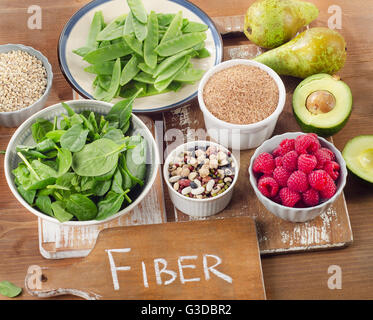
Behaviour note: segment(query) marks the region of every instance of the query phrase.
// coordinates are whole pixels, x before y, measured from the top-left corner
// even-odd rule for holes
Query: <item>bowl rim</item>
[[[76,81],[72,75],[67,64],[65,52],[66,52],[66,42],[70,34],[71,30],[79,19],[85,14],[96,7],[96,6],[113,0],[93,0],[82,7],[72,15],[70,19],[66,23],[60,34],[57,47],[57,56],[60,69],[65,79],[78,94],[86,99],[95,100],[92,95],[85,91]],[[223,58],[223,42],[222,37],[212,19],[201,9],[197,5],[185,0],[166,0],[168,1],[176,3],[194,13],[206,23],[211,31],[216,51],[216,57],[214,62],[214,66],[220,64]],[[133,113],[151,114],[168,111],[174,109],[187,103],[197,97],[198,93],[198,88],[194,93],[182,100],[166,106],[157,108],[147,109],[133,109]]]
[[[0,117],[2,113],[3,115],[18,114],[24,111],[29,110],[37,104],[38,104],[44,99],[46,95],[48,95],[53,83],[53,72],[52,67],[50,63],[46,57],[39,51],[33,48],[34,47],[27,46],[20,44],[2,44],[4,45],[0,45],[0,48],[7,47],[7,46],[11,47],[11,46],[18,48],[22,51],[26,52],[34,56],[43,63],[44,68],[46,69],[47,77],[47,84],[44,92],[39,99],[30,105],[24,108],[18,110],[12,111],[0,112]],[[10,51],[4,51],[0,52],[1,55],[1,53],[5,53],[16,50],[10,47]],[[38,57],[32,54],[32,53],[36,53],[41,56],[41,59]]]
[[[169,153],[164,162],[163,169],[163,176],[167,186],[170,191],[175,195],[183,199],[190,201],[204,203],[214,201],[226,195],[229,191],[233,191],[233,189],[238,179],[240,168],[237,160],[233,154],[229,149],[219,144],[212,141],[202,140],[197,140],[193,141],[189,141],[178,146],[173,150]],[[236,170],[234,178],[229,188],[217,196],[203,199],[189,198],[181,194],[174,189],[169,181],[168,170],[168,166],[171,160],[175,155],[178,152],[185,148],[198,145],[206,145],[209,144],[220,148],[226,152],[230,152],[235,165]]]
[[[5,155],[4,164],[5,177],[8,185],[11,191],[18,201],[30,212],[42,219],[59,225],[68,226],[88,226],[106,223],[112,220],[128,213],[136,207],[141,202],[151,189],[154,183],[158,173],[160,161],[158,147],[151,132],[138,116],[132,114],[133,119],[137,122],[146,133],[151,142],[150,147],[155,158],[153,163],[149,164],[155,166],[155,167],[151,176],[149,176],[149,180],[147,184],[143,189],[138,197],[130,204],[122,210],[113,215],[103,220],[72,221],[60,222],[55,218],[43,213],[40,211],[35,209],[29,205],[17,191],[14,185],[14,180],[11,173],[10,164],[10,149],[19,133],[31,124],[38,116],[48,110],[61,108],[61,102],[58,103],[41,110],[30,117],[23,123],[16,130],[9,141]],[[113,105],[113,104],[101,101],[93,100],[71,100],[64,102],[74,108],[74,104],[103,106],[108,107],[108,111]]]
[[[254,129],[265,126],[271,122],[279,117],[284,108],[286,100],[286,90],[283,82],[279,75],[275,71],[269,67],[259,62],[253,60],[243,59],[232,59],[220,63],[216,65],[205,73],[201,80],[199,84],[198,91],[198,99],[200,108],[204,115],[206,115],[223,127],[227,127],[231,129],[247,130]],[[218,118],[211,113],[206,106],[204,102],[203,95],[203,91],[206,84],[213,74],[224,69],[234,66],[235,65],[245,65],[254,66],[266,71],[269,76],[274,80],[278,88],[279,92],[279,97],[277,106],[273,113],[266,118],[258,122],[253,123],[249,124],[233,124],[222,120]]]
[[[294,212],[305,212],[312,211],[316,209],[320,209],[324,207],[329,204],[333,203],[340,195],[345,187],[348,173],[344,159],[340,151],[333,144],[322,137],[318,136],[318,139],[339,157],[342,161],[339,162],[340,168],[341,173],[339,178],[341,180],[335,194],[329,199],[315,206],[303,208],[297,208],[284,206],[275,202],[261,194],[261,193],[257,187],[257,182],[252,169],[253,163],[257,156],[261,153],[263,148],[266,144],[270,144],[271,140],[282,138],[283,139],[290,138],[294,138],[300,135],[307,135],[307,133],[301,132],[287,132],[287,133],[276,135],[265,141],[262,145],[257,148],[251,158],[249,168],[248,168],[250,183],[255,191],[256,195],[260,195],[259,199],[262,203],[262,201],[268,201],[277,209],[283,209],[285,208]]]

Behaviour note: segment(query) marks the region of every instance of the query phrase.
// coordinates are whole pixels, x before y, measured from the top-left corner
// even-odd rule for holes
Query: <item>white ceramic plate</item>
[[[101,10],[103,13],[106,23],[111,21],[121,14],[129,12],[129,8],[125,0],[94,0],[75,13],[65,26],[60,36],[58,50],[58,55],[61,69],[66,79],[79,94],[84,97],[89,99],[93,99],[93,89],[92,85],[95,75],[85,72],[84,68],[89,65],[87,62],[83,61],[81,57],[71,51],[85,45],[91,22],[95,12]],[[206,49],[210,52],[211,56],[203,59],[193,59],[193,63],[196,67],[207,71],[215,65],[222,61],[223,50],[222,39],[211,19],[206,14],[193,4],[184,0],[142,0],[145,8],[149,13],[152,10],[158,13],[176,13],[179,11],[183,11],[183,17],[187,18],[191,21],[199,22],[208,25],[206,44]],[[137,98],[133,106],[133,111],[142,113],[149,112],[162,112],[174,108],[183,104],[196,97],[199,83],[199,81],[193,85],[185,85],[177,92],[170,92],[154,96]],[[120,98],[110,102],[114,103],[120,100]]]

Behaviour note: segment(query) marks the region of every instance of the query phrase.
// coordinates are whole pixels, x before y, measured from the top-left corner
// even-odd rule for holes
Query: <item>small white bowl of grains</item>
[[[277,73],[265,65],[252,60],[240,59],[234,59],[218,64],[207,72],[200,82],[198,93],[199,106],[203,113],[206,129],[211,138],[226,147],[238,150],[252,149],[257,147],[272,135],[279,116],[283,110],[286,98],[286,91],[283,82]]]
[[[9,127],[17,127],[33,114],[41,110],[45,105],[49,95],[52,84],[53,78],[52,68],[46,57],[36,50],[30,47],[19,44],[8,44],[4,45],[0,45],[0,126]]]
[[[164,165],[163,172],[170,197],[175,207],[187,215],[198,217],[204,217],[216,214],[224,210],[231,200],[233,193],[234,186],[238,178],[239,168],[238,162],[229,150],[222,146],[213,142],[207,141],[193,141],[181,145],[174,149],[167,157]]]

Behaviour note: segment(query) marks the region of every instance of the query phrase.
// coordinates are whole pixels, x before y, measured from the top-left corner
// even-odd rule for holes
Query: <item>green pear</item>
[[[259,46],[270,49],[275,48],[285,43],[294,37],[300,28],[304,27],[317,18],[319,12],[316,6],[312,3],[296,0],[258,0],[249,7],[245,16],[244,32],[248,39]]]
[[[311,75],[319,73],[325,73],[332,74],[343,68],[346,58],[346,44],[344,39],[337,31],[322,27],[317,27],[306,30],[287,43],[277,48],[268,51],[252,59],[268,66],[281,75],[287,75],[301,78],[305,78]]]

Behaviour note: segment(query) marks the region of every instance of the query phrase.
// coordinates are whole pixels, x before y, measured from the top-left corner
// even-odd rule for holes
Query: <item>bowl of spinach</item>
[[[73,225],[89,225],[105,222],[131,211],[148,193],[156,178],[159,162],[158,148],[151,133],[144,123],[132,113],[132,104],[137,94],[114,105],[105,102],[88,100],[78,100],[59,103],[44,109],[28,119],[16,130],[7,147],[4,165],[7,183],[17,200],[27,209],[39,217],[52,222]]]

